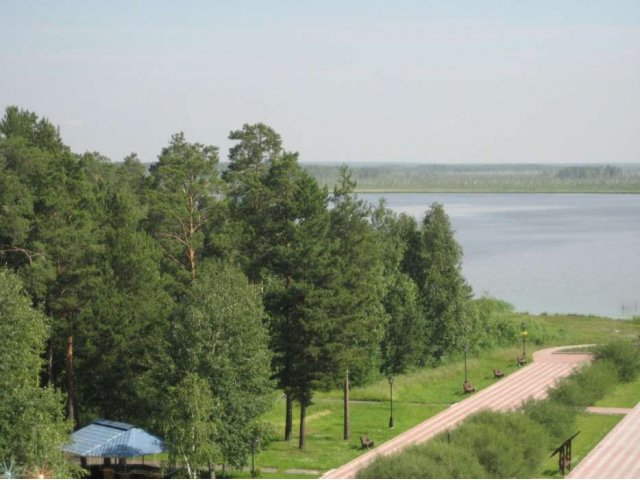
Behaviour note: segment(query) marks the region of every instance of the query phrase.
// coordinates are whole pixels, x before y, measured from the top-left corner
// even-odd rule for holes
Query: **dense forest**
[[[0,334],[5,342],[0,353],[0,459],[10,460],[34,477],[45,466],[58,476],[77,474],[58,449],[72,430],[99,418],[131,422],[165,438],[171,461],[183,465],[188,476],[196,476],[198,468],[216,463],[245,466],[254,440],[270,430],[260,417],[283,394],[286,398],[284,438],[292,438],[292,404],[300,404],[299,448],[305,448],[305,413],[316,392],[341,386],[347,369],[353,386],[383,375],[391,378],[413,367],[432,364],[451,352],[480,346],[509,334],[507,326],[489,325],[481,303],[470,302],[472,292],[461,274],[462,253],[442,205],[433,204],[421,221],[357,199],[355,178],[342,166],[331,189],[323,186],[299,163],[298,154],[284,149],[281,137],[265,124],[244,125],[228,135],[234,144],[228,153],[228,168],[220,169],[218,148],[189,142],[183,133],[174,134],[158,155],[158,161],[147,168],[134,154],[116,163],[95,152],[74,153],[63,141],[55,125],[31,112],[10,106],[0,122]]]
[[[640,193],[640,164],[601,165],[554,165],[534,164],[530,165],[508,164],[482,164],[478,165],[466,164],[431,165],[415,164],[356,164],[352,169],[352,174],[358,185],[357,191],[364,192],[466,192],[489,193],[493,192],[554,193]],[[322,185],[331,185],[337,177],[339,169],[338,165],[322,164],[303,164],[304,168]]]

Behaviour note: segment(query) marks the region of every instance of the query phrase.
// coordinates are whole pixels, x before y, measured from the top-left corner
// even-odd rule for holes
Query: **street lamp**
[[[528,334],[526,330],[526,324],[522,321],[521,328],[521,335],[522,339],[523,353],[522,352],[523,360],[526,356],[526,354],[525,341]]]
[[[255,478],[256,476],[255,463],[255,455],[259,442],[259,436],[255,435],[252,440],[251,444],[252,450],[252,459],[251,474],[251,478]]]
[[[388,376],[388,380],[390,388],[390,411],[389,428],[394,428],[393,407],[393,385],[394,379],[393,375]]]
[[[464,371],[465,377],[464,382],[466,383],[468,382],[467,369],[467,361],[468,345],[465,345],[464,350]]]

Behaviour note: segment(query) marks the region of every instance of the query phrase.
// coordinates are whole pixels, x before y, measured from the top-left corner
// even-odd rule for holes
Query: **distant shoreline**
[[[625,191],[617,190],[602,190],[598,191],[592,190],[504,190],[479,190],[443,189],[391,189],[382,189],[356,188],[354,192],[359,193],[374,194],[378,193],[382,194],[386,193],[401,194],[418,194],[422,193],[426,194],[437,193],[466,194],[563,194],[591,194],[595,195],[602,194],[639,195],[640,191],[634,190]]]
[[[554,194],[640,194],[640,164],[628,165],[363,165],[348,167],[351,178],[356,184],[356,191],[362,193],[527,193]],[[340,166],[317,165],[307,164],[303,167],[322,185],[327,186],[331,190],[340,180]]]

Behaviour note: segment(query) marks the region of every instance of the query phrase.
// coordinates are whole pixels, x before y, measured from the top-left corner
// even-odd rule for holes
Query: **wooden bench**
[[[466,381],[463,385],[464,391],[466,393],[471,393],[476,391],[476,390],[470,382]]]
[[[504,373],[499,369],[493,369],[493,373],[495,378],[500,378],[504,377]]]
[[[363,435],[365,436],[360,436],[361,448],[365,448],[369,449],[374,447],[374,441],[369,438],[367,434]]]
[[[518,365],[521,366],[525,365],[527,364],[527,360],[523,355],[519,355],[517,358]]]

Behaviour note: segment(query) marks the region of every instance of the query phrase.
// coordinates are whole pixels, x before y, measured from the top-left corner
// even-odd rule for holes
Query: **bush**
[[[509,413],[483,412],[473,417],[454,432],[454,442],[472,452],[491,478],[525,478],[533,476],[538,470],[544,460],[550,441],[549,437],[542,427],[521,413]]]
[[[619,379],[624,382],[628,382],[634,379],[640,372],[640,350],[631,343],[623,340],[619,340],[599,347],[596,351],[597,358],[601,360],[608,360],[614,363],[618,369]]]
[[[529,418],[543,427],[549,436],[553,446],[558,445],[575,433],[577,428],[577,410],[572,407],[558,403],[549,399],[541,400],[536,400],[530,399],[523,404],[523,411]]]
[[[432,441],[425,444],[411,447],[399,454],[378,458],[370,465],[358,473],[358,478],[485,478],[489,475],[482,467],[476,458],[471,453],[460,446],[439,441]]]
[[[582,368],[579,372],[563,380],[554,388],[549,393],[549,397],[553,400],[567,406],[583,408],[592,405],[614,387],[618,380],[619,370],[616,364],[609,360],[600,360],[592,364]]]
[[[555,387],[549,390],[549,398],[553,401],[566,406],[571,407],[579,408],[587,406],[583,401],[581,388],[575,380],[571,378],[566,378],[557,383]]]

